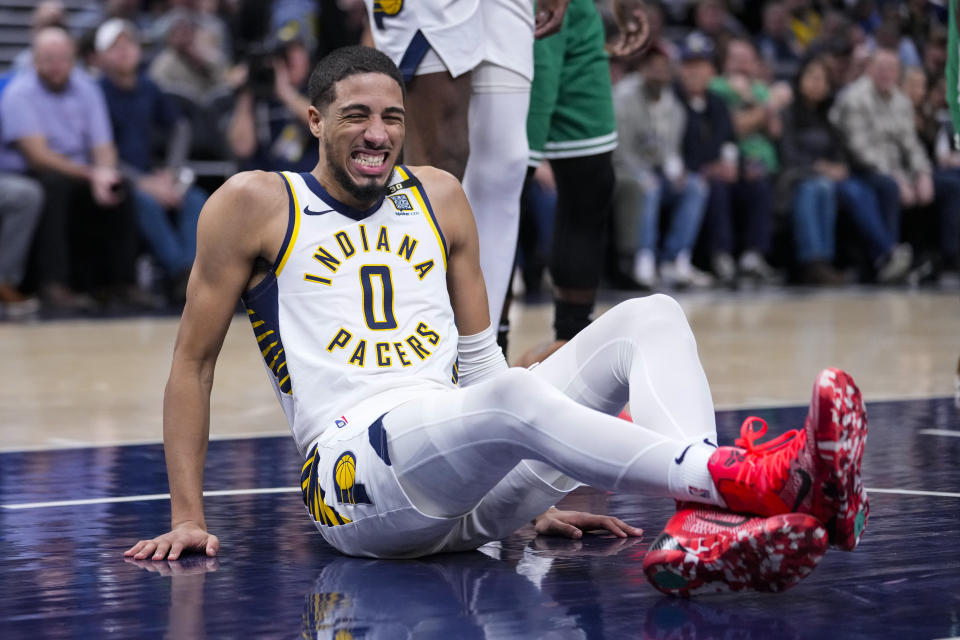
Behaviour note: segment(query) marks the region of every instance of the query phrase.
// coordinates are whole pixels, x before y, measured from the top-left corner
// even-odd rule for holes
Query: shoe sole
[[[777,592],[789,589],[811,573],[825,553],[828,543],[826,531],[812,515],[798,513],[768,517],[761,527],[715,536],[712,545],[703,549],[659,549],[649,552],[644,559],[643,569],[651,585],[663,593],[684,597],[707,593],[747,590],[766,592]]]
[[[869,501],[861,478],[861,465],[868,427],[860,392],[850,375],[840,369],[826,369],[819,375],[815,386],[806,428],[808,440],[815,442],[818,459],[818,474],[815,485],[818,489],[814,496],[813,511],[827,529],[830,543],[844,550],[853,550],[857,545],[866,525],[869,513]]]

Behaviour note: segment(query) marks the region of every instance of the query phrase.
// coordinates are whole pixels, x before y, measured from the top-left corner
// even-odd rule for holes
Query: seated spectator
[[[109,110],[122,170],[134,185],[135,209],[140,233],[167,276],[173,301],[179,303],[185,301],[186,285],[196,250],[196,229],[199,216],[208,194],[180,178],[185,152],[189,145],[189,125],[181,118],[175,105],[139,68],[141,53],[137,31],[133,24],[115,17],[103,24],[96,32],[95,44],[100,66],[104,74],[100,81]],[[152,150],[153,136],[145,135],[145,131],[164,136],[167,141],[166,164],[154,162]]]
[[[841,93],[831,112],[831,118],[845,136],[847,144],[856,162],[868,170],[867,179],[879,190],[878,197],[882,206],[887,206],[886,222],[893,236],[899,237],[899,211],[894,208],[898,203],[908,211],[911,231],[927,227],[921,209],[932,204],[943,225],[952,225],[960,214],[960,183],[955,176],[942,172],[935,172],[929,158],[918,137],[913,106],[897,85],[900,70],[897,52],[889,49],[878,49],[873,55],[866,74]],[[923,275],[934,275],[943,261],[956,261],[956,247],[951,238],[941,237],[940,256],[931,256],[928,263],[921,263]]]
[[[902,68],[918,67],[923,63],[916,45],[911,38],[902,35],[899,19],[895,16],[884,20],[868,39],[868,44],[872,49],[883,48],[897,51]]]
[[[133,287],[136,246],[136,230],[131,208],[117,167],[108,114],[100,88],[84,74],[75,70],[75,47],[71,36],[58,27],[47,27],[36,34],[33,44],[34,70],[17,74],[0,97],[3,151],[0,155],[0,170],[34,174],[44,187],[45,201],[33,253],[35,275],[43,301],[52,307],[76,310],[89,307],[89,299],[75,294],[72,288],[95,292],[107,303],[139,303],[141,299]]]
[[[946,28],[942,24],[935,23],[931,25],[928,36],[922,43],[922,50],[923,68],[929,78],[944,77],[948,53],[948,33]]]
[[[788,24],[788,14],[785,0],[776,0],[765,5],[763,11],[763,29],[755,42],[758,53],[771,71],[774,79],[784,81],[791,81],[796,77],[799,65],[802,50]]]
[[[720,267],[731,262],[733,253],[740,248],[739,271],[741,276],[764,282],[772,282],[777,278],[764,257],[769,250],[772,231],[772,175],[780,168],[772,139],[779,137],[782,131],[780,111],[791,99],[791,89],[782,83],[769,87],[761,81],[756,53],[751,42],[745,39],[735,38],[729,41],[724,56],[724,74],[712,79],[708,85],[711,92],[723,99],[729,111],[737,141],[741,169],[736,183],[711,185],[711,200],[704,225],[705,233],[714,240],[714,260]],[[732,198],[743,203],[750,211],[745,235],[737,242]]]
[[[199,106],[209,105],[215,99],[229,93],[231,88],[228,75],[229,59],[224,50],[218,47],[215,39],[200,37],[199,17],[186,9],[178,9],[166,15],[162,22],[165,26],[165,46],[149,66],[149,76],[164,91],[184,98]]]
[[[34,9],[31,16],[31,33],[34,35],[46,27],[56,26],[67,29],[66,16],[66,8],[61,0],[41,0]],[[32,49],[27,47],[15,56],[12,65],[13,71],[29,70],[33,68]]]
[[[25,176],[9,173],[0,173],[0,317],[17,318],[35,312],[39,306],[36,298],[25,296],[19,289],[24,276],[28,254],[41,211],[43,193],[39,183]]]
[[[239,92],[227,129],[228,145],[243,169],[310,171],[316,165],[318,158],[315,140],[309,131],[308,112],[309,102],[304,94],[311,69],[309,52],[297,34],[285,32],[280,34],[288,40],[277,38],[268,55],[252,58],[249,64],[247,85]]]
[[[671,67],[665,51],[651,48],[646,54],[640,74],[631,74],[616,86],[614,94],[619,143],[614,155],[617,189],[615,220],[638,218],[638,233],[632,264],[632,278],[645,289],[656,287],[658,261],[660,275],[668,286],[681,287],[710,284],[710,278],[692,267],[691,256],[699,231],[707,198],[707,183],[701,175],[687,171],[680,153],[686,123],[686,114],[671,85]],[[666,206],[670,220],[662,248],[658,243],[661,205]],[[624,197],[624,193],[637,194],[633,197]]]
[[[914,106],[918,135],[934,165],[933,173],[935,186],[942,182],[957,183],[960,179],[960,151],[956,150],[954,132],[946,99],[946,76],[939,76],[931,90],[927,91],[926,76],[920,68],[915,67],[905,70],[901,83],[902,89]],[[960,207],[940,208],[936,221],[926,230],[928,235],[939,239],[940,257],[938,266],[946,270],[960,269],[960,261],[957,256],[960,251]]]
[[[911,253],[909,245],[897,246],[883,222],[875,194],[867,183],[851,174],[848,155],[836,141],[843,138],[828,120],[831,90],[825,61],[816,58],[804,64],[798,80],[796,101],[784,113],[784,133],[781,143],[781,155],[785,169],[780,178],[779,188],[792,202],[791,221],[800,282],[814,285],[843,283],[843,278],[833,267],[835,244],[835,227],[838,204],[850,213],[852,221],[863,238],[871,264],[877,269],[877,279],[882,282],[896,281],[906,276],[911,266]]]
[[[745,29],[730,12],[724,0],[698,0],[695,7],[693,16],[694,28],[693,34],[697,34],[710,42],[714,52],[723,50],[729,40],[734,37],[744,37],[748,34]]]

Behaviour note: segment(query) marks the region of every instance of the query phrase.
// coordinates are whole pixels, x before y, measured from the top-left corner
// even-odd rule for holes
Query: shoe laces
[[[805,444],[807,432],[794,429],[786,432],[769,441],[762,443],[755,442],[766,435],[768,425],[762,418],[750,416],[741,425],[741,437],[735,441],[735,445],[745,450],[745,460],[737,474],[736,481],[747,484],[756,478],[759,489],[766,490],[774,478],[782,478],[799,451]]]

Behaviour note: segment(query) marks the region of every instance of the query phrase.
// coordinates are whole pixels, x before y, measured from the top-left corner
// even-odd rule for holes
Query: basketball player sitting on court
[[[604,528],[621,537],[641,532],[614,518],[559,511],[551,507],[582,482],[604,490],[660,495],[678,500],[678,510],[646,556],[643,567],[656,589],[682,594],[725,589],[783,590],[810,573],[830,543],[847,550],[856,547],[869,510],[859,471],[867,426],[859,392],[848,375],[832,368],[819,374],[805,427],[759,445],[767,425],[749,418],[735,447],[718,447],[711,395],[685,315],[673,299],[660,295],[620,303],[533,369],[508,368],[494,340],[480,266],[474,219],[458,181],[440,170],[396,164],[404,139],[404,93],[400,75],[389,58],[370,48],[350,47],[335,51],[319,63],[310,80],[310,127],[319,142],[320,161],[310,174],[241,172],[213,194],[200,218],[197,253],[164,400],[164,440],[171,494],[172,532],[133,545],[127,556],[177,559],[186,550],[217,554],[219,539],[207,531],[201,499],[214,366],[238,298],[243,300],[272,383],[305,461],[301,477],[305,506],[324,539],[346,555],[403,559],[473,548],[508,535],[535,518],[537,531],[579,537],[582,530]],[[616,417],[629,400],[633,423]]]

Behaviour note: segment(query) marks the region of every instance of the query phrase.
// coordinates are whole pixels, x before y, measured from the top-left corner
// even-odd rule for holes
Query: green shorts
[[[592,0],[571,0],[560,32],[534,43],[535,68],[527,126],[531,165],[536,166],[543,159],[591,156],[616,148],[617,137],[608,60],[604,47],[605,39],[602,20]]]

